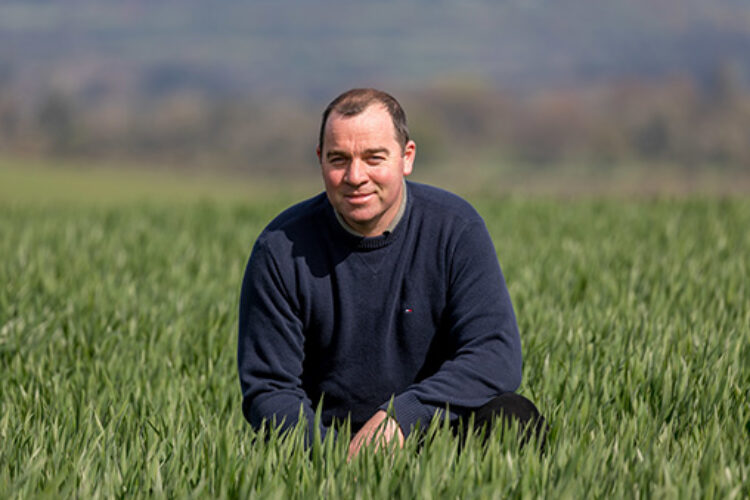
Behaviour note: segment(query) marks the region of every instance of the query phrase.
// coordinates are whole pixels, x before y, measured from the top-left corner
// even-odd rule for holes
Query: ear
[[[415,159],[416,151],[416,145],[414,141],[410,140],[404,147],[403,158],[404,162],[403,167],[403,175],[407,176],[411,174],[413,169],[413,164]]]
[[[321,151],[320,147],[316,147],[316,154],[318,158],[320,164],[321,163],[322,163]]]

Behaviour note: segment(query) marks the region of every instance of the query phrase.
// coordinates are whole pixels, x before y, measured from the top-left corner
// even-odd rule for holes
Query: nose
[[[347,169],[344,181],[351,185],[357,186],[362,184],[367,181],[367,175],[365,170],[367,167],[358,158],[354,158],[350,163]]]

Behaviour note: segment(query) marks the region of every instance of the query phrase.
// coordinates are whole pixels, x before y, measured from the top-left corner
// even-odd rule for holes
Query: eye
[[[385,161],[385,157],[381,155],[374,155],[367,158],[367,163],[371,165],[378,165]]]
[[[329,163],[334,166],[342,166],[346,164],[346,160],[344,157],[340,156],[335,156],[328,159]]]

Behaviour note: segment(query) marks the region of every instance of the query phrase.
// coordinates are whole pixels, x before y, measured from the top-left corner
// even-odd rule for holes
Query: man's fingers
[[[403,447],[404,441],[404,437],[399,425],[394,419],[389,417],[383,412],[378,412],[367,422],[353,438],[350,443],[348,455],[348,461],[352,460],[361,450],[361,447],[371,445],[374,439],[375,443],[374,450],[376,453],[381,447],[385,447],[395,438],[397,439],[398,447]]]
[[[364,440],[364,436],[361,437],[359,433],[351,440],[348,453],[347,461],[351,461],[359,452]]]

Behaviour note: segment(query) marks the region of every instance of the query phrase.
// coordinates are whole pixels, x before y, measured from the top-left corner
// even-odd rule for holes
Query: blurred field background
[[[0,1],[0,374],[0,497],[364,497],[561,497],[747,498],[750,493],[750,287],[750,6],[739,0],[618,0],[411,2],[206,2]],[[381,454],[347,464],[342,444],[306,454],[291,441],[267,443],[243,422],[235,364],[237,305],[241,274],[257,233],[281,209],[322,189],[314,153],[320,111],[335,95],[353,86],[375,86],[391,92],[404,104],[418,149],[414,178],[466,195],[485,218],[502,263],[521,328],[525,359],[522,392],[538,404],[553,426],[546,456],[497,442],[485,450],[473,443],[459,456],[448,434],[438,434],[435,444],[389,458]]]
[[[418,147],[417,173],[451,188],[455,183],[503,192],[630,193],[695,192],[746,193],[750,185],[750,6],[739,0],[637,0],[602,3],[596,0],[501,2],[474,0],[463,2],[345,2],[340,0],[268,2],[136,1],[121,2],[71,1],[0,2],[0,153],[5,158],[46,159],[97,168],[103,164],[128,173],[134,166],[181,175],[188,171],[217,176],[271,179],[281,184],[317,178],[314,150],[320,112],[335,95],[353,86],[375,86],[391,92],[404,103]]]

